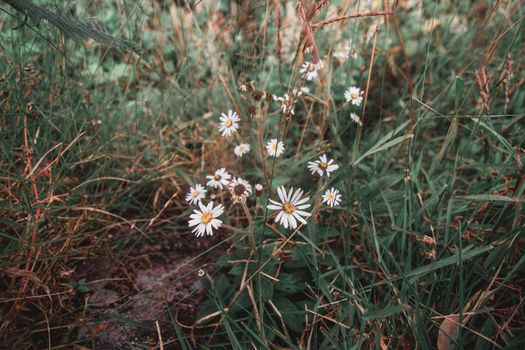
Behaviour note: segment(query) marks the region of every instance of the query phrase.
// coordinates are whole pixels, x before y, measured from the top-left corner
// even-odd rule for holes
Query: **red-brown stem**
[[[361,17],[365,17],[384,16],[390,15],[393,13],[389,8],[388,10],[382,11],[375,11],[361,12],[353,13],[348,15],[340,16],[318,22],[312,25],[312,29],[316,30],[322,27],[322,26],[330,24],[341,21],[345,21],[349,19]]]
[[[309,19],[307,19],[302,5],[302,1],[298,0],[298,9],[300,17],[303,22],[303,31],[305,35],[305,48],[311,46],[313,47],[312,60],[314,64],[319,62],[320,58],[317,47],[315,42],[315,38],[311,27],[309,23]]]
[[[25,267],[25,271],[29,271],[30,267],[30,262],[33,256],[34,245],[35,245],[37,238],[37,224],[40,218],[41,214],[40,206],[37,206],[35,215],[35,219],[32,231],[31,238],[31,246],[27,256],[27,261]],[[26,158],[26,165],[28,173],[32,172],[31,158],[29,144],[28,140],[27,121],[27,115],[24,115],[24,142]],[[31,176],[32,186],[34,196],[38,205],[40,200],[38,191],[36,185],[34,181],[34,176]],[[26,277],[21,285],[20,294],[24,292],[27,286],[28,280]]]

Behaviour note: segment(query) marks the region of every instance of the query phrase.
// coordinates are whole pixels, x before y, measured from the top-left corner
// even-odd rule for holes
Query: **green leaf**
[[[209,299],[207,299],[200,303],[196,314],[196,318],[197,320],[202,318],[217,311],[218,311],[218,309],[217,305],[213,300]]]
[[[277,297],[272,301],[281,314],[286,325],[292,330],[296,332],[301,332],[304,328],[305,319],[304,316],[304,312],[298,309],[296,305],[286,298],[282,296]]]
[[[232,287],[227,277],[224,274],[220,274],[214,281],[215,292],[217,296],[218,297],[224,302],[231,292],[232,291]]]
[[[273,295],[274,286],[272,282],[265,278],[261,278],[259,282],[255,282],[254,284],[260,288],[259,293],[259,294],[263,301],[268,301],[266,300],[272,299]]]
[[[473,195],[459,196],[455,198],[457,198],[474,201],[493,202],[512,202],[519,203],[524,201],[522,200],[516,199],[511,197],[499,195],[485,195],[481,194],[479,195]]]
[[[49,7],[32,4],[32,1],[24,0],[3,0],[3,1],[30,18],[37,26],[43,19],[59,30],[65,35],[78,42],[80,42],[90,38],[105,45],[132,50],[139,54],[140,51],[134,43],[114,37],[106,31],[106,30],[99,22],[92,18],[82,19],[77,19],[68,17],[57,11],[52,11]]]
[[[397,304],[399,305],[395,305],[389,306],[380,310],[368,312],[362,317],[366,319],[367,320],[381,319],[384,318],[411,309],[410,305],[404,304]]]
[[[242,349],[236,335],[235,334],[232,329],[230,323],[229,318],[227,314],[223,314],[223,318],[224,328],[225,328],[229,338],[231,344],[233,349],[240,350]]]
[[[459,107],[460,103],[462,100],[464,92],[464,83],[463,79],[457,76],[456,75],[455,86],[455,107],[456,109]]]
[[[365,158],[371,155],[381,151],[385,150],[398,144],[413,136],[409,134],[402,135],[392,140],[388,141],[387,140],[391,139],[394,135],[398,133],[402,130],[408,125],[409,121],[407,121],[393,131],[384,137],[379,140],[374,146],[367,151],[359,158],[354,162],[354,165],[358,164]]]
[[[302,268],[308,266],[309,264],[307,257],[311,252],[311,250],[308,246],[304,245],[298,245],[293,251],[291,259],[285,263],[285,267],[288,268]]]
[[[477,123],[496,137],[507,150],[509,155],[515,158],[515,150],[513,146],[501,135],[497,132],[490,126],[484,122],[479,118],[472,118],[471,120],[475,123]]]
[[[248,294],[245,289],[240,295],[231,306],[230,309],[229,313],[232,314],[232,315],[242,311],[247,310],[251,307],[251,302],[250,298]]]
[[[297,276],[285,273],[281,273],[279,276],[279,282],[276,282],[275,289],[280,291],[286,294],[292,294],[297,292],[303,289],[304,285]]]
[[[453,264],[459,263],[461,258],[462,262],[466,261],[491,250],[495,248],[492,246],[487,246],[474,249],[464,249],[461,253],[461,257],[459,252],[447,258],[439,260],[430,264],[425,265],[421,267],[411,271],[407,273],[404,277],[410,277],[409,282],[411,285],[418,279],[427,274],[434,271]]]

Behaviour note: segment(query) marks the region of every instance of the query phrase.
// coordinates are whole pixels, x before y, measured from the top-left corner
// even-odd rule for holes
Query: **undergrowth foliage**
[[[43,9],[67,21],[94,13],[105,40],[85,40],[83,49],[44,24],[36,28],[14,15],[10,6],[2,6],[0,16],[0,252],[0,345],[7,348],[39,348],[76,345],[97,348],[226,348],[243,349],[376,348],[380,349],[521,348],[525,342],[523,304],[525,167],[523,45],[525,5],[519,1],[455,2],[450,1],[252,1],[165,1],[71,2],[71,18],[49,10],[52,1],[43,5],[4,0],[37,22],[28,9]],[[129,51],[129,42],[116,39],[124,32],[141,48]]]

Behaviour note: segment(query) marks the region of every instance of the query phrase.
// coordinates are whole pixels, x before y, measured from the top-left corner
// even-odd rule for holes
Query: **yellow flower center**
[[[315,71],[315,67],[314,65],[310,63],[308,66],[308,69],[306,69],[310,72],[311,72]]]
[[[332,193],[328,193],[327,197],[330,201],[334,201],[335,199],[335,195]]]
[[[225,122],[225,126],[229,128],[230,127],[231,127],[233,123],[232,119],[227,119]]]
[[[271,145],[271,149],[275,152],[277,151],[277,146],[278,146],[276,143]]]
[[[193,197],[196,198],[201,194],[197,191],[193,191],[192,194]]]
[[[320,162],[319,167],[320,169],[325,170],[328,168],[328,164],[325,162]]]
[[[357,92],[354,92],[351,94],[351,98],[355,100],[356,99],[360,96],[359,95]]]
[[[201,217],[201,223],[204,224],[208,224],[213,218],[213,216],[211,212],[205,212]]]
[[[295,211],[295,207],[292,203],[288,202],[287,202],[283,204],[283,208],[285,213],[290,214],[294,212]]]
[[[219,175],[214,175],[214,177],[213,177],[215,181],[219,181],[221,178],[221,176]]]

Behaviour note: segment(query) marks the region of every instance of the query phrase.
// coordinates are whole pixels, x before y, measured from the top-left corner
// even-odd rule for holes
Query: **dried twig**
[[[387,16],[393,13],[391,9],[381,11],[372,11],[352,13],[352,14],[331,18],[312,24],[311,27],[314,31],[326,25],[348,20],[354,18],[364,17]]]

